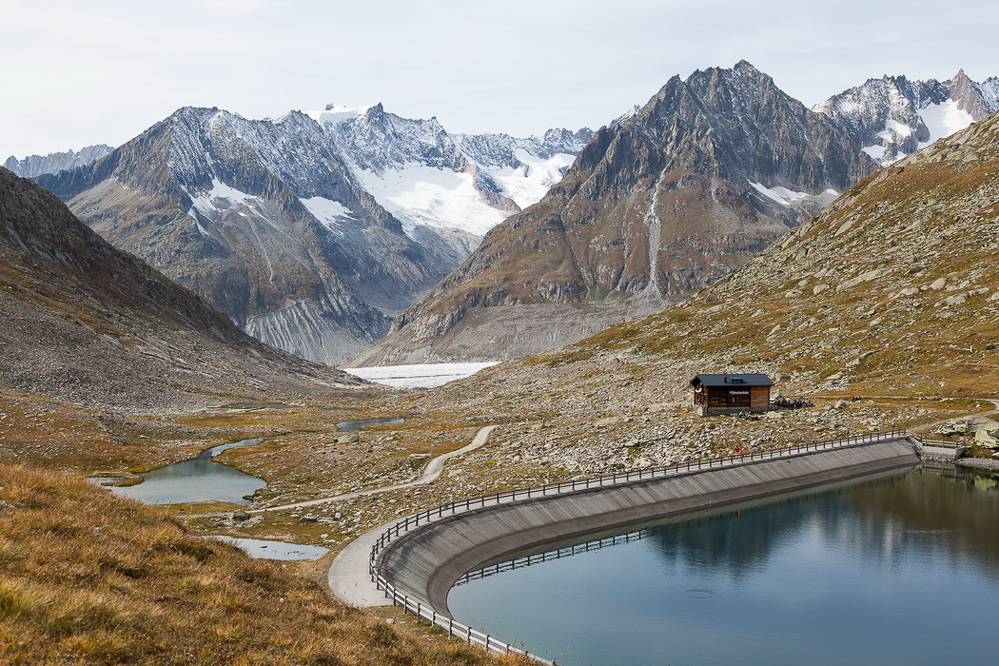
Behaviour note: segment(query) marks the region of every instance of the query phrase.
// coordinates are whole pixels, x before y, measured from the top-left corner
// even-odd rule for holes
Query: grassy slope
[[[344,664],[451,664],[514,663],[449,640],[426,641],[426,631],[409,631],[389,625],[352,608],[328,599],[319,586],[269,563],[251,559],[234,547],[193,537],[164,514],[115,497],[85,481],[17,466],[0,465],[0,663],[121,663],[175,664],[194,663]]]

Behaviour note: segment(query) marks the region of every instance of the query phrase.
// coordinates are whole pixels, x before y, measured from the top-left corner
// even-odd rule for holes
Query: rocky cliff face
[[[534,338],[515,348],[497,348],[491,341],[510,339],[503,322],[513,305],[560,304],[594,310],[586,319],[603,316],[597,325],[654,311],[728,274],[877,167],[828,116],[810,111],[778,89],[769,77],[742,61],[731,70],[713,69],[693,73],[685,82],[675,77],[640,110],[597,132],[560,182],[537,204],[493,229],[473,255],[423,299],[404,312],[393,325],[393,333],[353,361],[357,364],[502,358],[551,348],[552,339],[566,340],[570,335],[558,335],[566,315],[552,313]],[[476,310],[478,330],[463,336],[467,313]]]
[[[518,207],[484,169],[465,157],[436,121],[410,121],[388,114],[378,105],[362,111],[324,111],[313,116],[294,111],[276,120],[253,121],[216,109],[184,108],[96,163],[64,173],[40,176],[39,182],[65,200],[82,220],[117,246],[141,256],[175,280],[197,292],[260,339],[310,359],[336,365],[385,334],[393,317],[424,293],[465,258],[478,241],[483,209],[491,221],[480,233]],[[426,193],[428,177],[449,193],[467,184],[471,205],[450,225],[449,208],[424,215],[411,191]],[[432,195],[434,203],[448,199]]]
[[[868,177],[818,215],[728,277],[686,301],[646,320],[608,331],[586,345],[586,353],[630,347],[650,356],[700,358],[704,372],[731,364],[741,368],[755,367],[810,390],[884,391],[906,395],[991,395],[999,360],[999,270],[993,258],[999,247],[999,114],[995,114]]]
[[[911,81],[903,76],[869,80],[861,86],[849,89],[816,106],[812,110],[830,117],[838,125],[854,137],[855,146],[886,165],[986,117],[999,110],[999,78],[993,77],[981,83],[971,81],[962,70],[949,81]]]
[[[17,160],[14,156],[10,156],[2,166],[19,176],[29,178],[44,174],[52,174],[90,164],[111,152],[114,148],[102,144],[84,147],[79,151],[70,150],[65,152],[53,153],[44,156],[36,155],[30,155],[21,160]]]
[[[235,396],[265,398],[334,391],[359,386],[357,381],[343,373],[266,346],[241,331],[231,320],[135,257],[114,248],[82,223],[52,194],[0,168],[0,321],[0,388],[41,395],[110,410],[161,409],[217,403]]]

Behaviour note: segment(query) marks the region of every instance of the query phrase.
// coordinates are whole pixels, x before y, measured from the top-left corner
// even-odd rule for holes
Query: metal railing
[[[429,604],[413,599],[399,591],[381,575],[377,575],[374,580],[380,590],[385,590],[386,596],[392,600],[393,605],[400,606],[405,613],[411,613],[418,618],[440,627],[451,637],[464,640],[470,644],[480,646],[489,651],[507,654],[521,654],[543,664],[550,664],[554,666],[554,662],[544,659],[480,631],[474,629],[438,612]]]
[[[937,440],[929,439],[921,435],[914,433],[910,433],[910,436],[918,442],[922,446],[927,446],[943,448],[951,448],[955,449],[969,446],[965,443],[946,440]]]
[[[740,454],[712,459],[701,459],[668,466],[654,467],[576,480],[489,494],[448,503],[409,516],[388,528],[372,546],[371,563],[375,561],[377,554],[395,538],[418,527],[457,513],[493,505],[595,488],[677,475],[682,473],[741,463],[780,457],[795,453],[867,444],[910,435],[906,429],[893,429],[888,431],[797,445],[750,454]]]

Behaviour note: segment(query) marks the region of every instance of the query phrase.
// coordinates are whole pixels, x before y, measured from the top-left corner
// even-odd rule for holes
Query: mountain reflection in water
[[[645,523],[520,553],[521,558],[470,574],[450,593],[447,605],[456,619],[501,638],[518,642],[563,664],[732,663],[939,663],[961,658],[987,661],[988,649],[982,642],[952,640],[939,621],[956,622],[973,635],[990,631],[990,610],[999,607],[999,477],[992,473],[951,468],[918,467],[911,471],[732,506],[664,524]]]

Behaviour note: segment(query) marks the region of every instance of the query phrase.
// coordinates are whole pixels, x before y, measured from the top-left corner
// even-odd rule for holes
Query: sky
[[[408,118],[437,118],[449,133],[503,132],[517,136],[537,135],[552,127],[597,128],[650,99],[671,77],[714,66],[729,68],[743,58],[773,77],[779,88],[809,106],[874,77],[903,74],[912,79],[948,79],[961,68],[976,82],[999,74],[999,6],[990,0],[822,2],[770,0],[407,0],[172,0],[163,3],[134,0],[0,0],[0,157],[51,153],[101,143],[119,146],[183,106],[219,107],[249,118],[278,117],[288,111],[319,109],[332,102],[358,107],[382,101],[386,111]]]

